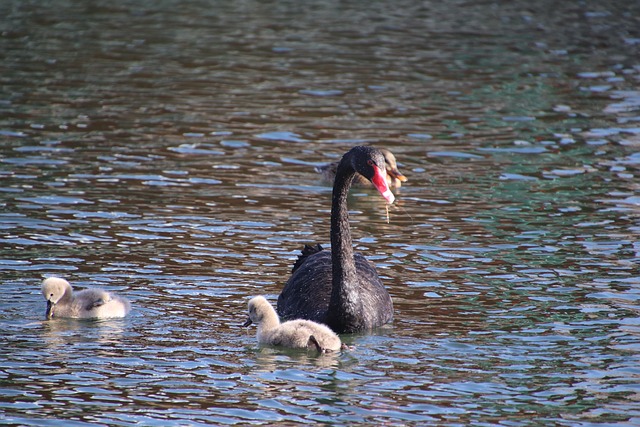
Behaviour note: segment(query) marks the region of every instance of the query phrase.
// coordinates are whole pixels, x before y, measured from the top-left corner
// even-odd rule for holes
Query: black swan
[[[277,309],[279,315],[285,319],[295,319],[302,318],[325,324],[338,333],[349,333],[369,330],[390,322],[393,317],[393,305],[390,296],[378,277],[375,267],[360,254],[354,254],[350,230],[347,203],[348,192],[355,175],[359,173],[367,178],[390,204],[394,202],[394,196],[388,187],[385,177],[384,157],[380,150],[371,147],[356,146],[344,155],[338,166],[332,196],[331,225],[331,251],[324,251],[320,245],[313,247],[307,245],[293,267],[292,274],[278,298]]]
[[[387,183],[390,188],[400,188],[403,182],[407,182],[407,178],[399,171],[395,156],[388,149],[380,148],[385,160],[386,177]],[[320,173],[325,181],[333,183],[335,179],[337,168],[339,161],[315,167],[316,172]],[[360,186],[364,187],[371,186],[371,182],[361,175],[357,173],[353,183],[354,186]]]

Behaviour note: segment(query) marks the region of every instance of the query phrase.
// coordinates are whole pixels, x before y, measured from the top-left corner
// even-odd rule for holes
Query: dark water
[[[0,3],[0,306],[0,425],[203,425],[236,424],[508,425],[627,426],[640,425],[640,26],[638,2],[464,1],[297,2],[281,1],[36,2],[11,0]],[[351,192],[352,229],[358,249],[375,262],[396,306],[394,324],[370,335],[343,336],[353,350],[330,356],[257,347],[253,330],[242,330],[248,297],[263,293],[274,302],[303,243],[328,243],[330,188],[313,172],[313,166],[335,160],[351,146],[361,143],[389,147],[410,180],[400,189],[388,223],[382,198],[364,189]],[[97,285],[129,297],[135,309],[127,319],[98,321],[45,320],[39,282],[48,275],[63,275],[78,288]]]

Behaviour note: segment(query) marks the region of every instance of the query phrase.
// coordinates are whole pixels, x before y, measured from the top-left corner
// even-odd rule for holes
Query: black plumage
[[[352,149],[344,155],[338,167],[333,190],[331,221],[331,251],[323,250],[320,245],[312,246],[306,245],[293,268],[292,274],[279,296],[277,309],[280,316],[287,320],[302,318],[326,324],[338,333],[345,333],[369,330],[387,323],[393,319],[393,306],[391,298],[379,278],[374,266],[360,254],[354,254],[350,231],[347,204],[347,194],[356,172],[373,182],[380,193],[392,203],[393,197],[389,190],[384,175],[385,171],[384,158],[380,151],[371,147],[358,146]]]

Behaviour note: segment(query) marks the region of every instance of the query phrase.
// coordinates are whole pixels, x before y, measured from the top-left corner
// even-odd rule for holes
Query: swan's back
[[[330,251],[321,250],[311,254],[304,254],[298,261],[292,275],[285,285],[278,299],[277,310],[279,315],[284,319],[307,319],[330,326],[333,330],[339,333],[366,330],[390,322],[393,317],[393,306],[387,291],[382,284],[374,267],[365,257],[358,253],[354,254],[356,268],[359,281],[357,288],[357,295],[352,298],[357,306],[352,308],[355,313],[353,323],[347,324],[333,324],[329,312],[329,305],[332,289],[332,263]]]

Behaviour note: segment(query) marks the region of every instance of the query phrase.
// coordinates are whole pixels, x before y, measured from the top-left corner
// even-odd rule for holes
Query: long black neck
[[[357,291],[356,287],[358,283],[349,223],[347,200],[348,193],[356,173],[353,168],[347,154],[338,165],[333,189],[331,217],[331,246],[332,268],[332,291],[329,306],[329,315],[338,313],[349,318],[348,307],[352,306],[348,296]],[[331,319],[329,323],[350,321],[346,319]]]

